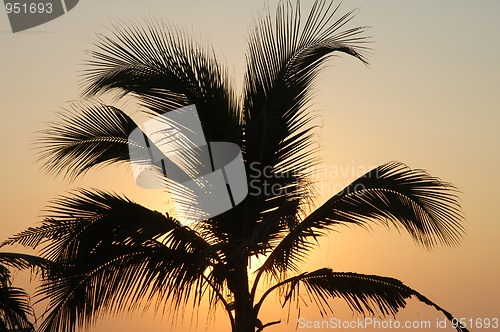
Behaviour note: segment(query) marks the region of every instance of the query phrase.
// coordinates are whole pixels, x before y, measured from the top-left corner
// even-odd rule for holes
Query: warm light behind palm
[[[258,320],[259,311],[268,294],[280,290],[284,302],[297,301],[299,289],[324,313],[329,313],[330,298],[342,298],[356,311],[365,314],[395,315],[411,296],[434,307],[451,319],[451,314],[396,279],[378,276],[336,272],[328,268],[307,272],[299,271],[311,250],[316,249],[316,239],[341,224],[365,226],[375,223],[390,225],[408,232],[416,242],[426,248],[457,244],[463,234],[462,213],[452,186],[420,170],[413,170],[398,162],[390,162],[367,173],[316,209],[310,211],[314,197],[310,176],[317,160],[311,113],[308,108],[317,75],[333,55],[342,54],[354,57],[366,63],[365,28],[345,28],[354,15],[335,13],[340,19],[336,21],[330,16],[339,8],[329,2],[317,1],[309,15],[301,20],[298,7],[282,2],[278,7],[276,20],[267,14],[262,15],[251,32],[242,95],[237,95],[225,68],[210,50],[200,46],[181,29],[157,21],[141,25],[129,22],[115,27],[113,36],[101,36],[85,74],[85,98],[92,98],[108,92],[118,96],[131,95],[154,115],[191,104],[196,105],[207,141],[233,142],[241,146],[249,180],[262,189],[264,185],[279,189],[271,194],[262,191],[250,195],[234,209],[208,220],[185,227],[171,215],[150,210],[119,195],[97,190],[80,189],[53,202],[43,223],[11,238],[7,243],[43,248],[40,255],[54,262],[41,288],[41,294],[52,303],[41,325],[41,331],[73,331],[76,326],[91,323],[103,314],[136,309],[146,303],[165,305],[172,311],[181,311],[189,300],[197,305],[203,300],[226,311],[233,331],[254,331],[269,326]],[[93,102],[76,103],[43,133],[41,158],[49,172],[68,176],[72,180],[97,166],[130,162],[128,136],[138,126],[131,117],[118,108],[89,99]],[[248,271],[248,260],[255,255],[265,255],[264,263],[253,277]],[[257,285],[267,276],[275,283],[261,297],[256,294]]]

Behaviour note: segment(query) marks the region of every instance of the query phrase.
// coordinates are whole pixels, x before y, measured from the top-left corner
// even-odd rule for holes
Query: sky
[[[344,0],[341,7],[344,12],[359,7],[359,13],[351,24],[368,26],[373,48],[367,67],[358,61],[342,56],[330,60],[317,85],[318,91],[312,107],[320,116],[317,134],[322,166],[330,171],[318,174],[319,205],[366,170],[392,160],[402,161],[412,168],[422,168],[457,187],[466,219],[467,233],[459,247],[428,251],[415,245],[408,235],[376,225],[369,231],[346,227],[322,240],[317,251],[303,267],[304,272],[325,266],[341,271],[383,275],[400,279],[458,317],[466,318],[468,323],[489,318],[500,318],[500,223],[498,211],[498,188],[500,184],[500,96],[500,39],[499,2],[494,0],[452,1]],[[82,0],[71,12],[48,23],[24,32],[12,33],[5,11],[0,10],[0,108],[2,113],[0,181],[0,239],[4,239],[39,222],[43,209],[50,200],[74,188],[97,188],[125,194],[130,198],[151,208],[163,211],[167,208],[164,198],[159,192],[137,188],[128,167],[110,167],[94,172],[72,183],[44,173],[36,161],[33,143],[36,131],[44,128],[44,123],[55,119],[54,113],[80,96],[79,82],[87,50],[92,49],[96,33],[106,32],[114,19],[153,17],[185,26],[196,38],[211,43],[240,86],[243,75],[248,32],[255,14],[265,6],[265,1],[108,1]],[[91,331],[134,331],[138,329],[153,331],[205,331],[207,309],[203,306],[197,319],[187,309],[185,317],[172,327],[168,317],[155,316],[151,313],[102,318]],[[402,321],[428,320],[433,322],[444,317],[431,308],[410,299],[408,307],[395,318]],[[264,320],[286,320],[287,312],[274,297],[264,309]],[[266,329],[275,332],[293,331],[298,323],[298,311],[292,310],[288,322]],[[356,320],[359,316],[350,312],[341,302],[333,301],[335,317],[347,321]],[[226,317],[220,312],[209,322],[209,330],[222,331],[230,329]],[[302,322],[323,319],[312,308],[301,308]],[[14,274],[15,281],[31,291],[34,287],[23,273]],[[303,13],[310,7],[313,1],[302,1]],[[268,1],[269,7],[273,9],[278,1]],[[473,324],[471,331],[484,330]]]

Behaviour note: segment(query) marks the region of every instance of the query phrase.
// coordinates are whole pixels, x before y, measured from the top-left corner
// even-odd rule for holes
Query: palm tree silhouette
[[[12,286],[11,274],[8,267],[19,269],[46,267],[47,261],[38,257],[25,254],[0,252],[0,331],[34,331],[34,326],[31,320],[34,318],[33,310],[30,304],[29,297],[25,290],[21,288]]]
[[[406,230],[419,245],[431,249],[439,245],[457,245],[464,232],[462,213],[453,187],[421,170],[414,170],[399,162],[389,162],[365,174],[316,209],[310,207],[315,198],[310,172],[317,163],[313,118],[308,108],[316,78],[327,60],[336,54],[346,54],[367,63],[365,27],[345,28],[355,14],[350,12],[335,20],[339,7],[328,1],[317,0],[305,21],[301,22],[300,7],[284,1],[278,5],[275,18],[267,11],[260,16],[250,34],[242,96],[238,97],[224,67],[214,54],[189,37],[183,30],[157,21],[140,24],[117,23],[111,36],[100,35],[84,78],[84,97],[92,101],[75,103],[43,132],[41,156],[49,173],[63,174],[73,179],[96,167],[130,161],[129,148],[129,135],[138,125],[124,111],[94,99],[106,92],[114,93],[118,98],[131,95],[152,114],[160,114],[191,104],[196,105],[207,141],[223,141],[235,143],[241,147],[248,177],[253,191],[236,207],[218,216],[186,226],[168,214],[150,210],[120,195],[99,190],[80,189],[53,201],[43,222],[12,237],[4,243],[43,249],[40,255],[54,263],[45,271],[40,292],[50,305],[40,326],[42,331],[74,331],[76,327],[93,323],[101,315],[153,305],[157,308],[166,304],[171,312],[178,313],[191,301],[197,306],[206,299],[213,310],[222,309],[227,313],[233,332],[260,331],[279,322],[262,322],[258,319],[263,302],[276,291],[285,303],[310,300],[323,315],[330,312],[329,299],[343,298],[351,309],[364,315],[395,315],[413,297],[435,308],[453,321],[451,314],[399,280],[386,277],[334,271],[329,268],[300,273],[300,264],[305,262],[317,239],[339,225],[356,225],[367,227],[373,222]],[[249,273],[249,259],[256,256],[264,257],[264,262],[254,274]],[[256,288],[265,279],[275,282],[260,297]],[[459,325],[457,331],[468,331]],[[270,194],[265,188],[275,188]]]

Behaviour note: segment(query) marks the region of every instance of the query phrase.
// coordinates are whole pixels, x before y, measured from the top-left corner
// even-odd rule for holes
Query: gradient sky
[[[323,240],[318,251],[304,267],[304,271],[328,265],[338,271],[348,271],[389,276],[402,280],[457,316],[469,319],[500,317],[500,223],[498,211],[500,176],[500,63],[500,2],[492,0],[470,1],[452,1],[344,0],[342,10],[361,9],[352,25],[370,25],[369,35],[373,36],[373,53],[368,67],[346,56],[333,59],[321,77],[313,109],[319,111],[322,129],[318,131],[323,165],[332,171],[319,177],[320,196],[318,204],[370,168],[392,160],[402,161],[414,168],[423,168],[458,187],[467,221],[467,235],[459,248],[443,248],[430,252],[416,246],[406,234],[376,226],[369,232],[353,228],[345,228]],[[44,128],[43,122],[55,119],[54,113],[68,101],[79,98],[78,82],[86,50],[91,49],[96,32],[105,32],[112,19],[154,17],[183,25],[203,40],[212,42],[217,52],[223,56],[239,85],[242,80],[247,32],[257,11],[263,8],[264,1],[110,1],[82,0],[73,10],[58,19],[28,31],[12,34],[5,11],[0,11],[0,104],[2,113],[0,181],[0,240],[37,223],[42,210],[48,201],[73,188],[92,187],[123,193],[146,206],[162,211],[166,210],[165,198],[157,192],[137,188],[127,167],[113,167],[94,172],[73,183],[45,175],[35,161],[32,143],[35,131]],[[102,319],[92,331],[204,331],[206,314],[202,309],[196,326],[188,310],[184,322],[172,328],[169,319],[151,315]],[[397,318],[401,320],[435,320],[444,318],[431,308],[413,301]],[[286,319],[286,311],[273,298],[264,310],[266,320]],[[291,321],[265,330],[279,332],[294,330],[298,313],[292,310]],[[219,313],[209,330],[222,331],[229,329],[228,320]],[[340,303],[334,302],[337,317],[348,320],[357,318]],[[301,316],[308,320],[322,319],[313,309],[303,308]],[[16,274],[16,281],[30,289],[24,274]],[[302,1],[304,14],[313,1]],[[270,8],[274,8],[277,1],[269,1]]]

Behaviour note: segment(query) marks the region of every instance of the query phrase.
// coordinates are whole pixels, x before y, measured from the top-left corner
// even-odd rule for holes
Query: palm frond
[[[34,327],[30,320],[34,315],[30,304],[28,294],[22,289],[15,287],[6,286],[4,287],[0,285],[0,331],[10,331],[26,329],[28,331],[34,331]]]
[[[340,30],[354,17],[352,11],[333,22],[333,18],[339,8],[328,1],[316,1],[304,26],[301,26],[301,18],[299,2],[294,7],[288,1],[281,1],[278,7],[275,19],[267,12],[259,18],[250,36],[247,66],[245,78],[243,108],[249,161],[260,161],[267,165],[275,167],[277,172],[284,172],[288,170],[300,171],[310,147],[310,122],[313,118],[307,111],[307,106],[312,95],[315,79],[326,60],[335,52],[344,53],[364,61],[362,41],[366,38],[358,36],[364,32],[364,26],[344,31]],[[300,155],[304,158],[293,158]]]
[[[30,298],[24,289],[12,286],[11,274],[7,266],[18,269],[37,268],[43,271],[49,267],[49,262],[39,257],[26,254],[4,252],[0,252],[0,331],[10,331],[17,330],[34,331],[32,320],[34,320],[34,313],[30,303]]]
[[[301,261],[313,246],[311,241],[324,234],[327,230],[339,225],[357,225],[368,228],[370,222],[380,223],[387,226],[391,225],[400,230],[406,230],[417,243],[430,250],[440,244],[445,245],[458,245],[464,231],[462,212],[454,188],[449,184],[429,175],[426,171],[409,169],[406,165],[396,162],[390,162],[371,171],[356,180],[309,215],[284,237],[274,249],[262,267],[263,270],[279,275],[290,269],[297,269],[297,263]]]
[[[41,226],[29,229],[9,239],[7,244],[20,244],[32,247],[42,246],[41,255],[53,262],[48,269],[38,293],[40,300],[50,300],[50,308],[44,315],[44,321],[41,326],[42,331],[73,331],[76,327],[90,324],[103,313],[112,313],[154,304],[157,309],[168,302],[178,310],[193,294],[195,302],[199,303],[201,295],[210,286],[206,282],[204,274],[207,269],[218,262],[217,248],[213,248],[193,230],[183,226],[173,218],[141,206],[123,197],[100,191],[79,190],[75,193],[57,199],[47,210],[48,215]]]
[[[141,246],[108,244],[100,246],[92,252],[61,262],[50,271],[50,275],[44,282],[38,294],[41,300],[50,300],[49,310],[43,315],[43,322],[40,327],[41,331],[74,331],[77,326],[89,326],[103,314],[116,314],[148,307],[154,303],[156,310],[168,305],[171,313],[178,312],[188,301],[190,295],[194,294],[194,305],[198,304],[200,295],[206,286],[203,282],[203,274],[207,267],[206,262],[198,252],[191,253],[168,248],[157,243],[151,243]]]
[[[443,313],[449,320],[455,324],[456,320],[451,314],[421,294],[394,278],[343,272],[334,272],[328,268],[323,268],[312,272],[304,273],[286,280],[277,285],[282,291],[284,296],[283,306],[290,301],[305,301],[314,303],[323,315],[333,311],[329,303],[330,299],[339,298],[344,300],[352,310],[364,315],[380,315],[384,317],[390,315],[394,316],[399,310],[406,307],[408,299],[413,297]],[[464,326],[458,326],[456,331],[463,332],[468,331]]]
[[[26,254],[6,252],[0,252],[0,265],[10,266],[16,269],[39,268],[46,268],[50,263],[49,261],[43,258],[37,256]],[[0,247],[4,245],[1,243]]]
[[[266,214],[288,202],[298,201],[302,203],[309,201],[312,194],[309,189],[308,171],[316,163],[312,121],[314,117],[309,110],[309,103],[314,93],[314,84],[320,70],[331,55],[343,53],[366,62],[363,32],[364,26],[345,30],[345,25],[350,22],[355,13],[350,12],[335,21],[334,17],[338,10],[330,1],[315,1],[305,25],[301,25],[301,16],[299,2],[294,6],[287,1],[281,1],[274,20],[267,11],[259,17],[250,36],[244,87],[243,105],[245,138],[243,145],[244,156],[249,168],[249,182],[262,193],[268,192],[266,188],[274,188],[274,194],[262,194],[250,198],[252,209],[260,213],[262,221]],[[300,210],[301,204],[295,204],[296,209],[290,212],[292,216]],[[257,176],[264,173],[269,176]],[[268,227],[262,223],[262,227]]]
[[[227,71],[219,62],[213,52],[208,51],[200,44],[192,40],[188,33],[182,29],[162,22],[152,20],[145,23],[130,22],[116,23],[111,36],[98,35],[97,50],[90,52],[89,68],[84,75],[83,85],[85,95],[95,95],[114,90],[121,96],[129,93],[139,98],[143,105],[155,113],[161,114],[189,104],[195,104],[197,108],[207,141],[228,141],[238,143],[240,138],[238,102],[227,75]]]
[[[38,158],[44,161],[43,167],[50,173],[58,174],[62,173],[72,180],[79,175],[83,174],[93,167],[130,161],[129,144],[134,144],[140,148],[142,142],[129,142],[129,136],[137,126],[135,122],[122,111],[114,107],[98,103],[73,103],[69,109],[59,113],[60,120],[49,124],[49,128],[40,132],[40,137],[36,143],[40,147]]]
[[[150,210],[124,197],[98,190],[90,190],[80,189],[54,200],[46,209],[46,217],[40,226],[30,228],[8,239],[3,245],[20,244],[27,247],[36,248],[42,244],[42,253],[51,254],[47,257],[51,259],[71,258],[79,251],[84,252],[108,242],[127,245],[133,243],[139,244],[143,241],[159,241],[181,251],[180,244],[187,245],[183,249],[188,251],[192,249],[187,241],[191,241],[193,246],[209,246],[209,244],[193,230],[182,226],[178,221],[166,214]],[[178,238],[184,240],[179,242]]]

